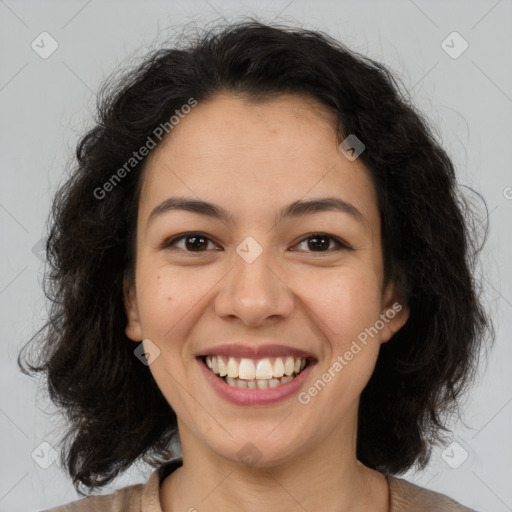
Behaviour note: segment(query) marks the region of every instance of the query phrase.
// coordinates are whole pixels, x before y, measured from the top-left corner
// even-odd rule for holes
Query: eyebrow
[[[300,217],[320,212],[335,211],[347,214],[359,222],[364,223],[364,217],[360,211],[353,205],[346,201],[336,197],[326,197],[309,200],[297,200],[284,207],[276,216],[276,223],[283,219]],[[153,209],[148,218],[147,225],[156,218],[171,211],[185,211],[212,218],[225,222],[231,222],[233,218],[231,213],[218,205],[201,200],[178,197],[169,197]]]

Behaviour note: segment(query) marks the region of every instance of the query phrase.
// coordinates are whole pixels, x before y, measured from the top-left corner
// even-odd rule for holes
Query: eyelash
[[[305,251],[308,252],[323,254],[330,254],[334,251],[343,250],[354,250],[349,245],[337,237],[321,232],[316,232],[310,234],[298,242],[298,245],[308,240],[316,238],[325,238],[334,241],[337,245],[336,249],[331,248],[325,251]],[[200,232],[188,232],[172,238],[166,241],[162,244],[162,248],[171,249],[174,244],[179,241],[191,237],[200,237],[205,239],[210,242],[215,243],[207,236]],[[200,254],[208,251],[207,250],[201,251],[189,251],[186,249],[180,249],[190,254]]]

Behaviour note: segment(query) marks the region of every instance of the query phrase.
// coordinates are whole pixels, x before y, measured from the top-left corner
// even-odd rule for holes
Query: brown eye
[[[191,232],[176,237],[163,244],[164,248],[175,249],[179,249],[185,252],[192,253],[197,253],[206,252],[211,249],[215,250],[216,246],[209,238],[201,233]],[[333,252],[341,249],[352,250],[350,246],[336,237],[323,233],[314,233],[301,241],[298,245],[300,247],[307,243],[307,247],[306,252],[313,252],[320,253]],[[210,242],[210,248],[207,247]]]
[[[212,241],[207,237],[200,233],[191,232],[181,235],[170,240],[164,244],[165,248],[177,248],[182,250],[186,252],[204,252],[208,250],[208,245],[209,241],[212,245],[214,245]],[[181,246],[178,245],[178,242],[181,243]]]
[[[207,240],[205,237],[201,236],[188,236],[186,237],[185,238],[185,245],[188,250],[195,251],[200,250],[206,248],[207,244]]]
[[[309,250],[309,252],[330,252],[337,249],[351,249],[348,245],[337,238],[327,234],[323,233],[315,233],[302,240],[298,245],[299,246],[302,244],[307,243],[307,247]],[[334,246],[330,245],[333,241]]]
[[[328,250],[329,248],[330,243],[331,239],[329,237],[321,236],[319,237],[312,237],[308,239],[309,243],[308,242],[308,247],[313,250],[319,249],[324,250]]]

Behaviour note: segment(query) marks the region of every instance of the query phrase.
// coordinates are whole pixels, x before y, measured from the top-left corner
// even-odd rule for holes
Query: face
[[[398,300],[392,284],[383,290],[383,264],[379,213],[376,193],[369,174],[360,160],[349,161],[340,150],[330,112],[311,100],[291,95],[256,103],[225,95],[197,105],[172,131],[169,138],[150,155],[144,173],[138,212],[135,281],[126,285],[127,336],[134,341],[143,341],[152,361],[149,368],[162,393],[177,414],[182,442],[193,443],[203,451],[237,462],[247,455],[262,465],[276,464],[308,452],[312,454],[331,440],[351,442],[356,428],[358,400],[374,369],[380,345],[406,322],[408,311]]]

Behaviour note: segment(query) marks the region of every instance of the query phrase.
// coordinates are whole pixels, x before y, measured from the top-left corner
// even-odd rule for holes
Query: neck
[[[343,511],[360,512],[370,510],[377,512],[389,512],[389,494],[386,480],[383,475],[366,467],[356,460],[355,427],[351,436],[345,436],[343,432],[333,433],[332,438],[319,440],[318,445],[308,448],[293,458],[263,467],[245,465],[218,455],[201,443],[182,424],[180,432],[183,456],[183,466],[175,471],[163,482],[160,493],[161,508],[164,512],[206,510],[229,512],[259,512],[263,510],[321,510],[325,512]]]

